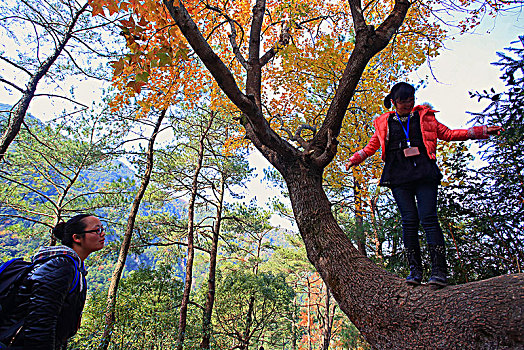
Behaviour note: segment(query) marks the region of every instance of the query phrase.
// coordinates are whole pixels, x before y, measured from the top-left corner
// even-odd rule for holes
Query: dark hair
[[[391,106],[391,100],[395,101],[400,100],[404,100],[414,96],[415,94],[415,88],[409,84],[404,82],[400,82],[395,84],[391,89],[390,93],[385,97],[384,102],[384,106],[389,109]]]
[[[90,214],[78,214],[73,217],[66,222],[60,222],[53,228],[52,232],[55,237],[61,241],[64,246],[72,247],[73,241],[73,235],[75,234],[83,236],[84,234],[83,232],[86,226],[87,225],[81,221],[86,217],[93,216]]]

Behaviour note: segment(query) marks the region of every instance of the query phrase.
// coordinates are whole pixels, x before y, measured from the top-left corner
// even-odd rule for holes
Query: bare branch
[[[25,90],[24,90],[13,83],[2,78],[0,78],[0,82],[2,82],[14,88],[20,92],[23,93],[25,93]]]
[[[0,59],[10,64],[18,69],[22,70],[23,71],[31,77],[34,75],[30,72],[30,71],[14,62],[13,62],[7,58],[0,56]]]
[[[34,97],[39,97],[43,96],[48,97],[53,97],[57,98],[64,99],[72,103],[77,104],[81,106],[85,109],[86,109],[90,108],[88,106],[81,103],[65,96],[58,95],[52,94],[35,94]],[[75,111],[76,114],[79,111]]]

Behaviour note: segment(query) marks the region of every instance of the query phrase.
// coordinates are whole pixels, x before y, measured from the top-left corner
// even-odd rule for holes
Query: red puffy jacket
[[[487,126],[472,127],[468,129],[460,129],[452,130],[437,121],[435,117],[435,111],[426,106],[418,106],[413,107],[413,111],[418,111],[420,118],[420,123],[423,141],[430,159],[436,159],[436,153],[437,139],[448,141],[461,141],[471,139],[485,139],[489,137],[487,133]],[[394,112],[388,112],[378,117],[374,122],[375,132],[366,146],[362,149],[353,154],[349,161],[354,165],[359,164],[377,151],[379,147],[382,149],[382,160],[385,161],[385,148],[389,138],[388,121],[389,116],[396,114]]]

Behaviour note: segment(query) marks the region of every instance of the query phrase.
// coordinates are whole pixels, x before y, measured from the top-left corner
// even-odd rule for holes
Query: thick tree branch
[[[315,153],[315,157],[319,157],[323,153],[328,141],[328,129],[331,129],[332,137],[337,138],[340,132],[345,113],[358,84],[361,76],[365,68],[372,57],[386,47],[396,31],[400,28],[410,6],[409,0],[396,0],[394,8],[390,14],[376,30],[371,25],[367,25],[364,18],[360,0],[349,0],[351,11],[353,17],[356,36],[355,47],[351,54],[347,65],[339,82],[337,90],[328,110],[326,117],[314,141]]]
[[[288,143],[279,137],[270,127],[257,105],[255,96],[243,94],[239,89],[232,73],[210,47],[185,8],[181,0],[176,7],[173,0],[163,0],[163,1],[175,22],[190,45],[212,75],[220,87],[232,102],[242,111],[244,115],[241,119],[241,123],[246,129],[246,133],[248,137],[259,149],[270,150],[277,150],[281,155],[293,156],[298,152]]]
[[[260,54],[260,48],[261,40],[260,40],[265,10],[265,0],[257,0],[255,5],[252,11],[253,13],[251,27],[249,42],[248,59],[248,67],[246,83],[246,91],[248,95],[254,96],[257,105],[260,110],[261,106],[261,81],[262,77],[261,73]]]
[[[267,64],[274,56],[286,46],[288,45],[291,38],[290,31],[290,27],[285,27],[287,28],[284,28],[280,36],[278,43],[266,52],[260,59],[260,65],[263,66]]]

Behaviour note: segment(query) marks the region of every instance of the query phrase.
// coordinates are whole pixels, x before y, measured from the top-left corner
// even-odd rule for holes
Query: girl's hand
[[[487,129],[487,133],[490,135],[500,135],[501,131],[505,131],[504,130],[502,127],[498,126],[488,126]]]
[[[354,164],[350,161],[346,163],[345,166],[346,171],[348,171]]]

